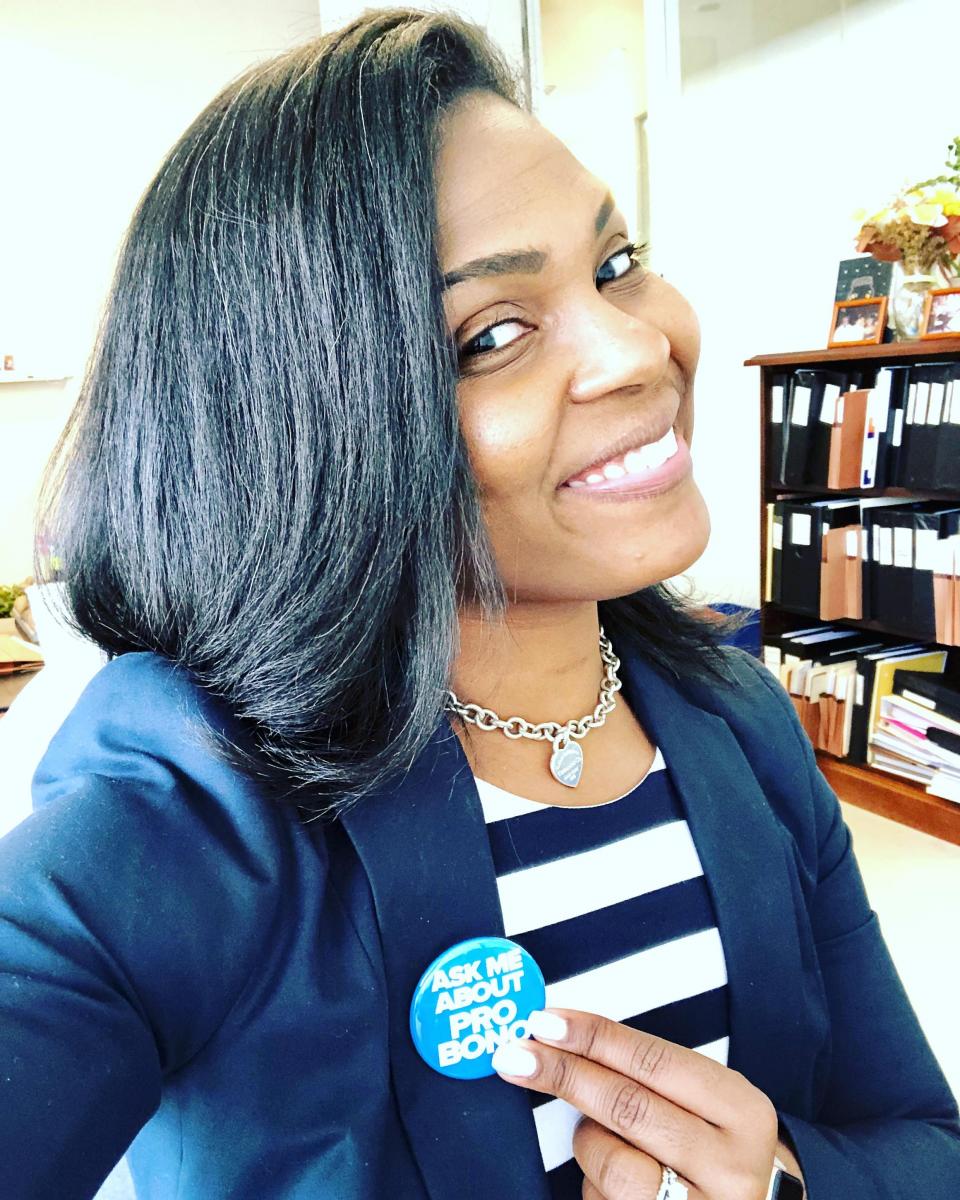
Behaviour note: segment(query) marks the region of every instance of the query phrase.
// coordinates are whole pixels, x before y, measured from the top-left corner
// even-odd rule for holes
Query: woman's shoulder
[[[265,885],[302,866],[303,828],[295,808],[268,801],[254,780],[217,754],[217,738],[242,736],[231,713],[185,669],[156,652],[137,652],[115,657],[95,673],[52,738],[32,777],[32,814],[22,824],[43,840],[69,838],[82,852],[110,854],[114,862],[127,851],[141,858],[190,864],[178,886],[203,890],[214,875],[229,876],[232,864]]]
[[[219,1025],[251,975],[267,959],[278,930],[288,923],[299,880],[322,867],[315,845],[308,846],[295,819],[259,796],[254,786],[203,748],[204,729],[221,718],[188,675],[156,654],[137,653],[111,660],[92,678],[52,740],[33,778],[34,811],[0,840],[0,962],[7,971],[58,979],[64,994],[122,993],[158,1034],[165,1070],[187,1059]]]
[[[844,838],[839,800],[820,770],[812,744],[783,685],[756,657],[740,647],[724,646],[723,655],[730,682],[725,684],[697,681],[683,685],[690,701],[722,719],[736,740],[757,781],[768,805],[794,842],[801,858],[814,873],[828,844]]]
[[[225,704],[205,689],[186,668],[155,652],[132,652],[111,659],[90,678],[73,707],[52,736],[32,779],[33,807],[39,809],[71,793],[82,778],[99,778],[131,793],[153,791],[158,797],[176,792],[181,798],[205,798],[236,808],[266,806],[253,783],[217,754],[217,739],[243,737],[239,726]]]

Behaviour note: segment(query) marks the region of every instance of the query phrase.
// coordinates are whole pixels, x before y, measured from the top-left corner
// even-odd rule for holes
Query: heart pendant
[[[583,764],[583,753],[581,747],[574,741],[570,741],[566,746],[560,749],[554,749],[549,763],[551,772],[558,782],[572,788],[577,786],[581,776]]]

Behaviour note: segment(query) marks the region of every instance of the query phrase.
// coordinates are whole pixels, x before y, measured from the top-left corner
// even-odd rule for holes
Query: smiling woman
[[[126,1150],[140,1194],[155,1200],[339,1200],[342,1196],[425,1200],[798,1200],[905,1200],[955,1197],[960,1151],[956,1106],[900,986],[865,895],[842,816],[783,688],[666,582],[700,556],[710,530],[691,455],[699,326],[686,300],[646,266],[608,189],[520,105],[511,75],[481,31],[453,16],[390,8],[251,69],[214,98],[174,147],[133,214],[80,400],[48,469],[41,519],[63,567],[37,562],[37,579],[63,582],[70,624],[111,654],[53,738],[33,777],[34,814],[0,841],[0,1189],[4,1200],[89,1198]]]

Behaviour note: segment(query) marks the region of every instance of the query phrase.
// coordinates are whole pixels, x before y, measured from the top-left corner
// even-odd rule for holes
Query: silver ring
[[[688,1200],[688,1188],[678,1177],[675,1171],[667,1166],[662,1166],[661,1182],[655,1200]]]

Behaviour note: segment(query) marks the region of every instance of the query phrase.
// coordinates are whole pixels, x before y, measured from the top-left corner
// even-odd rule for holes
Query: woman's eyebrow
[[[472,260],[444,274],[442,284],[444,291],[465,280],[493,276],[519,274],[535,274],[542,270],[548,259],[547,252],[531,249],[514,249],[500,252]],[[595,233],[599,234],[607,223],[615,207],[615,201],[608,191],[597,213],[594,222]]]

